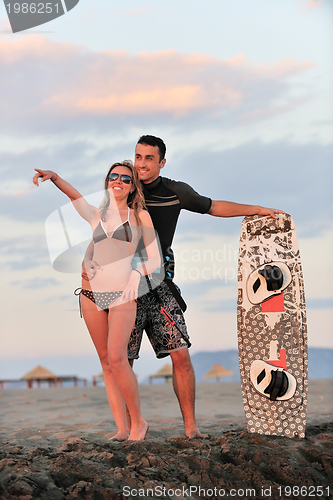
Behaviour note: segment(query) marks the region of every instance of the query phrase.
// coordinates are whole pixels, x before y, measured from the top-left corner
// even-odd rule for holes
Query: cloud
[[[8,33],[12,33],[12,32],[8,17],[6,18],[4,18],[0,19],[0,33],[6,34]]]
[[[324,3],[320,0],[309,0],[306,2],[300,2],[299,5],[302,8],[310,9],[310,10],[323,7],[324,5]]]
[[[32,231],[30,235],[28,234],[29,228],[24,232],[19,235],[20,229],[17,224],[11,223],[10,233],[4,230],[3,232],[2,243],[0,250],[0,257],[2,261],[2,268],[11,271],[23,271],[35,268],[45,264],[49,266],[50,260],[46,246],[45,236]],[[43,231],[43,227],[41,227],[41,232]]]
[[[128,10],[125,11],[124,14],[126,17],[139,17],[155,9],[151,8],[152,7],[139,7],[137,8],[136,8]]]
[[[91,120],[97,127],[102,127],[106,119],[129,119],[139,121],[145,116],[163,116],[174,121],[195,115],[215,117],[231,111],[244,120],[259,119],[273,108],[275,113],[282,113],[294,106],[296,101],[290,92],[293,87],[290,78],[314,67],[314,62],[284,59],[272,64],[251,65],[242,54],[225,60],[202,54],[182,54],[172,50],[131,55],[125,51],[91,51],[84,47],[67,43],[55,43],[42,36],[36,35],[28,38],[15,40],[0,40],[0,61],[5,78],[1,80],[2,109],[0,127],[4,128],[45,131],[56,126],[63,131],[74,121]],[[262,110],[252,115],[250,110]]]
[[[198,151],[194,149],[174,158],[173,162],[168,163],[162,173],[167,176],[188,182],[200,193],[217,200],[221,199],[282,209],[290,213],[294,219],[300,235],[314,237],[330,226],[332,215],[332,195],[333,175],[331,166],[333,153],[333,144],[325,145],[311,143],[300,145],[285,140],[265,144],[259,141],[255,141],[221,151],[212,151],[207,148]],[[208,217],[200,226],[202,232],[216,232],[223,224],[223,231],[234,233],[239,231],[239,218],[220,221],[213,217]],[[190,214],[184,211],[180,219],[179,227],[183,231],[196,232],[199,215]]]
[[[45,288],[50,289],[48,288],[53,287],[59,285],[59,284],[55,279],[49,278],[34,278],[32,279],[16,281],[11,284],[14,286],[19,286],[23,288],[24,289],[36,289]]]
[[[252,141],[233,147],[217,150],[218,144],[197,146],[196,142],[185,138],[180,134],[173,139],[166,138],[168,149],[168,159],[162,175],[187,182],[199,193],[212,198],[280,208],[290,213],[294,218],[300,234],[315,236],[330,224],[332,207],[332,176],[331,159],[333,155],[333,144],[324,145],[316,143],[293,144],[287,140],[264,143],[260,141]],[[126,140],[113,148],[94,147],[87,141],[75,141],[57,145],[43,144],[29,151],[6,153],[0,154],[0,169],[2,184],[0,202],[0,212],[9,216],[11,221],[6,224],[6,234],[10,235],[19,221],[43,223],[50,214],[67,202],[67,198],[49,182],[37,188],[32,184],[33,168],[48,168],[57,172],[70,182],[85,196],[102,189],[104,176],[111,162],[133,157],[134,144],[139,134],[129,144]],[[196,230],[199,222],[203,233],[215,232],[221,224],[227,233],[239,233],[239,219],[217,220],[213,217],[202,216],[183,211],[180,220],[180,230],[189,233]]]

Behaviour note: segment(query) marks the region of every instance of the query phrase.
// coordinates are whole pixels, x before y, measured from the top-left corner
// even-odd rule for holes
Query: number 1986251
[[[322,497],[326,497],[330,495],[330,487],[316,486],[279,486],[278,488],[280,497],[303,497],[309,498],[313,497],[315,498]]]
[[[16,2],[13,6],[10,3],[6,5],[9,14],[12,13],[20,13],[43,14],[47,13],[50,14],[53,12],[53,8],[59,14],[59,4],[57,3],[53,5],[52,3],[30,3],[32,4],[24,3],[20,4]]]

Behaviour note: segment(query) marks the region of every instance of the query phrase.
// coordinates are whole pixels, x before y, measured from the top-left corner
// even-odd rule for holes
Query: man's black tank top
[[[166,275],[172,278],[174,274],[174,256],[171,247],[180,211],[183,209],[203,214],[208,213],[212,203],[211,199],[200,195],[190,186],[183,182],[176,181],[164,177],[160,177],[149,184],[142,184],[146,205],[152,219],[154,227],[158,234],[161,246],[165,264]]]

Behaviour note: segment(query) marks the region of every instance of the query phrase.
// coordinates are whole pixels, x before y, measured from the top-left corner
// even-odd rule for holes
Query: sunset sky
[[[0,102],[1,238],[0,255],[2,283],[0,378],[17,378],[42,361],[55,370],[61,359],[96,359],[93,346],[78,311],[77,299],[72,292],[80,283],[79,272],[61,273],[52,269],[44,222],[56,210],[67,203],[66,197],[49,182],[37,189],[32,183],[33,168],[55,170],[86,196],[101,190],[105,173],[113,162],[133,158],[136,141],[141,134],[153,134],[163,138],[167,146],[167,163],[162,175],[187,182],[200,193],[213,198],[280,208],[291,214],[295,222],[303,264],[308,312],[309,346],[333,348],[332,246],[333,242],[332,205],[333,109],[333,3],[329,0],[216,0],[210,2],[125,0],[121,2],[80,0],[77,6],[63,16],[44,25],[16,34],[12,33],[4,5],[0,4]],[[176,256],[176,279],[188,304],[186,318],[193,346],[191,352],[237,348],[236,319],[236,274],[239,233],[242,219],[221,219],[183,211],[181,215],[174,244]],[[156,366],[150,346],[145,341],[142,350],[146,366],[138,369],[139,378]],[[99,371],[98,363],[81,363],[78,375],[89,377]],[[64,362],[60,370],[70,373],[71,367]]]

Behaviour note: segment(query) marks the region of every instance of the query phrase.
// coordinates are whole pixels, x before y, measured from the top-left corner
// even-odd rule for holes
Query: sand
[[[201,498],[333,498],[333,380],[310,380],[306,439],[293,439],[247,433],[239,383],[213,383],[197,385],[196,411],[198,424],[205,437],[191,439],[185,438],[181,414],[170,383],[140,386],[143,415],[149,422],[149,435],[144,442],[131,442],[119,443],[107,440],[115,433],[115,426],[106,400],[104,387],[69,388],[10,389],[0,391],[1,416],[0,423],[0,498],[28,500],[35,498],[49,500],[67,499],[184,498],[196,499]]]

